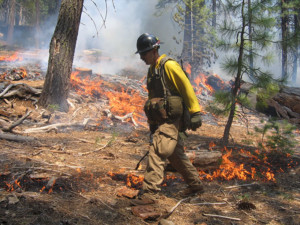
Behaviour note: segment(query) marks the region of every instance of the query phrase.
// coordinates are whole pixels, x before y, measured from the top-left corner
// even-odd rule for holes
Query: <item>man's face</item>
[[[156,61],[155,54],[155,50],[153,49],[151,50],[146,52],[140,53],[140,57],[142,61],[143,60],[146,64],[147,65],[154,65]]]

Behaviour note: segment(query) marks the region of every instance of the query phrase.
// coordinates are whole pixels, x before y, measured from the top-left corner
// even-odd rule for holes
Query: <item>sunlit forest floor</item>
[[[149,224],[157,224],[159,221],[144,221],[140,218],[132,214],[129,198],[119,194],[119,190],[125,187],[137,190],[141,187],[141,182],[146,163],[145,159],[139,171],[135,170],[136,164],[148,149],[148,138],[149,134],[147,128],[141,127],[136,128],[129,122],[114,121],[110,126],[96,130],[78,128],[28,134],[28,136],[37,138],[32,142],[16,142],[1,140],[0,205],[0,224]],[[206,192],[200,196],[195,196],[188,202],[182,202],[167,220],[177,224],[300,224],[300,192],[299,147],[293,156],[278,156],[269,154],[265,160],[260,161],[251,156],[241,153],[241,149],[254,154],[259,137],[249,134],[245,125],[237,121],[232,126],[230,146],[225,150],[218,144],[218,140],[222,135],[226,118],[218,118],[204,115],[202,127],[195,132],[189,132],[189,136],[186,142],[186,149],[205,149],[213,151],[222,151],[225,156],[232,149],[229,159],[232,167],[239,170],[235,173],[220,166],[219,170],[227,171],[225,175],[208,179],[209,175],[213,176],[215,170],[204,170],[206,174],[201,176]],[[162,211],[171,209],[181,198],[175,194],[186,187],[179,174],[167,171],[167,175],[176,175],[171,179],[166,179],[162,188],[159,204]],[[14,105],[17,111],[18,106],[29,107],[26,101],[17,100]],[[239,179],[238,173],[246,174],[246,180]],[[251,178],[251,168],[256,168],[256,174]],[[274,177],[267,177],[268,168],[273,173]],[[2,102],[0,106],[3,111],[8,105]],[[259,122],[259,117],[254,121],[255,116],[251,114],[253,123]],[[218,218],[207,214],[224,216],[229,218]],[[59,117],[72,116],[72,111]],[[245,170],[241,170],[241,164],[245,164]]]
[[[133,214],[130,199],[141,187],[147,159],[143,160],[140,168],[135,170],[137,163],[148,150],[149,132],[144,118],[134,109],[128,109],[135,112],[134,116],[121,120],[116,113],[125,108],[118,108],[124,99],[131,100],[126,106],[137,105],[142,109],[143,97],[136,92],[128,92],[121,87],[142,88],[138,80],[133,81],[123,77],[111,76],[115,82],[101,81],[101,87],[106,93],[94,93],[92,97],[71,90],[70,101],[71,105],[68,113],[59,112],[54,108],[46,110],[33,104],[35,99],[13,96],[0,99],[0,117],[8,123],[13,123],[30,111],[32,112],[23,122],[13,129],[12,133],[35,139],[26,141],[10,141],[0,138],[0,159],[1,163],[0,176],[0,224],[60,225],[75,224],[89,225],[108,224],[122,225],[127,224],[161,224],[160,218],[153,220],[144,220]],[[256,126],[262,126],[260,119],[267,119],[266,115],[246,110],[243,117],[236,117],[232,126],[229,145],[225,148],[220,143],[227,117],[219,117],[203,112],[203,125],[196,131],[188,131],[188,137],[185,141],[186,151],[200,152],[204,150],[208,152],[222,152],[222,157],[212,166],[196,166],[205,188],[205,193],[191,197],[188,201],[182,201],[167,219],[171,223],[181,225],[199,224],[203,225],[230,224],[246,224],[293,225],[300,224],[300,163],[299,129],[295,133],[297,144],[294,155],[271,152],[261,152],[258,146],[263,137],[253,131]],[[167,166],[166,174],[158,204],[159,212],[164,213],[173,208],[182,198],[178,193],[187,187],[178,173]],[[39,79],[18,80],[18,82],[37,88],[43,85],[42,75],[36,71],[29,74],[34,78],[38,73]],[[111,96],[115,96],[119,93],[121,97],[116,101],[115,105],[111,106]],[[24,70],[17,70],[9,75],[24,76]],[[57,125],[35,132],[28,132],[48,125]],[[111,95],[106,91],[110,88],[118,90]],[[1,81],[1,86],[11,81]]]

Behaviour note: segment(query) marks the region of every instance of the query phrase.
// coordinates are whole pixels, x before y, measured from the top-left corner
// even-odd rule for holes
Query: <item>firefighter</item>
[[[195,130],[202,125],[200,110],[200,106],[192,86],[188,78],[180,65],[174,60],[165,54],[159,55],[160,40],[152,34],[144,33],[137,40],[137,49],[136,54],[139,54],[141,59],[149,66],[147,78],[148,99],[145,104],[144,109],[147,116],[151,135],[150,136],[151,141],[147,166],[144,176],[143,186],[134,204],[145,204],[154,203],[159,197],[160,186],[163,180],[166,161],[168,160],[171,164],[183,177],[189,187],[181,194],[186,195],[204,192],[203,187],[196,168],[192,164],[184,152],[183,141],[181,135],[187,128]]]

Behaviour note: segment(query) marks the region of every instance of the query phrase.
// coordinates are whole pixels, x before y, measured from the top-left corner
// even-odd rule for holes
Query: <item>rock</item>
[[[145,220],[154,220],[158,218],[162,215],[162,213],[159,208],[158,208],[153,205],[140,205],[138,206],[134,206],[131,208],[133,215],[137,216]]]
[[[123,187],[117,189],[116,192],[118,197],[126,197],[131,199],[137,196],[138,192],[138,190],[134,190],[126,187],[127,186],[123,186]]]

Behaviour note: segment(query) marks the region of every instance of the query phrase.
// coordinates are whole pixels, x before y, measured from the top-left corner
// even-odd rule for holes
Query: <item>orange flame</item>
[[[14,53],[13,55],[9,56],[0,56],[0,61],[10,62],[17,61],[22,61],[23,59],[23,57],[18,55],[18,53]]]
[[[188,73],[190,76],[191,72],[191,65],[190,64],[186,64],[184,67],[184,68],[187,74]]]
[[[194,82],[196,85],[196,94],[201,94],[204,88],[210,92],[211,93],[215,92],[214,91],[214,90],[208,83],[206,76],[204,74],[200,73],[194,80]]]
[[[101,88],[100,87],[102,83],[102,81],[94,81],[90,80],[90,76],[87,76],[83,79],[82,79],[78,76],[80,72],[79,71],[75,71],[71,73],[71,85],[76,88],[77,93],[83,95],[92,95],[96,93],[100,93],[101,92]]]
[[[22,75],[21,74],[22,78],[28,77],[26,76],[28,75],[26,69],[21,67],[20,70],[20,72]]]
[[[248,171],[245,167],[244,169],[244,164],[237,165],[237,164],[229,159],[231,155],[232,151],[231,149],[230,151],[225,148],[226,153],[222,156],[222,163],[219,168],[211,174],[209,174],[203,171],[199,171],[200,177],[201,179],[212,180],[218,178],[224,179],[227,180],[238,179],[242,180],[255,179],[256,177],[256,168],[252,167]],[[270,168],[268,168],[266,172],[261,172],[261,173],[265,178],[266,180],[275,182],[276,181],[274,173],[272,172]],[[250,153],[243,150],[240,151],[243,153],[249,154],[253,159],[258,159],[258,158]],[[266,156],[263,162],[267,164],[266,160]]]
[[[79,70],[71,73],[71,84],[76,90],[78,94],[87,95],[101,95],[105,96],[109,99],[109,103],[112,113],[119,116],[124,116],[130,113],[133,113],[133,117],[138,124],[143,124],[145,120],[145,116],[144,114],[143,107],[145,100],[138,91],[132,90],[126,90],[122,89],[121,92],[115,91],[106,91],[102,90],[101,86],[103,83],[102,79],[95,81],[90,79],[90,76],[87,76],[83,79],[79,77]]]
[[[209,150],[213,150],[213,146],[214,147],[217,145],[213,142],[210,142],[209,146]]]

